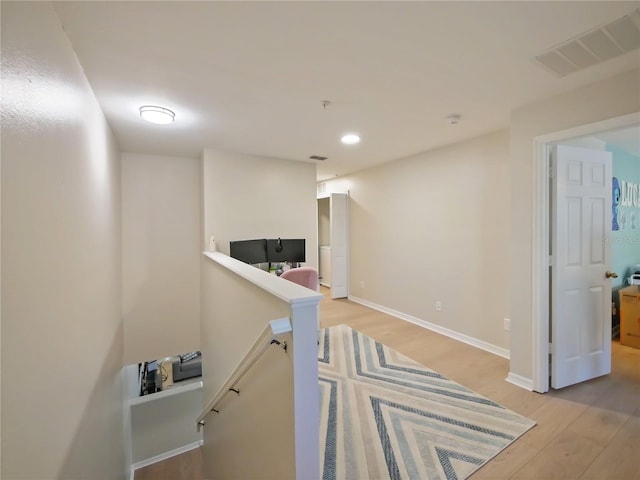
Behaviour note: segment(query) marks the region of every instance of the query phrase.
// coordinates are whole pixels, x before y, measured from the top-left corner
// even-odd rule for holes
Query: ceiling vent
[[[548,51],[535,57],[536,60],[560,77],[573,73],[631,51],[640,48],[640,8],[635,11],[606,25],[584,33],[570,40],[555,46]]]
[[[317,160],[322,161],[326,160],[328,157],[321,156],[317,155],[311,155],[309,158],[313,160]]]

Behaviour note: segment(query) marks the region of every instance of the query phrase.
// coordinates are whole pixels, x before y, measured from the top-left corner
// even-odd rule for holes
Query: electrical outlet
[[[440,301],[436,301],[435,304],[435,310],[439,312],[443,311],[442,310],[442,302]]]
[[[506,331],[510,331],[510,319],[508,318],[504,318],[504,323],[503,323],[505,332]]]
[[[365,288],[365,284],[364,280],[361,280],[360,283],[360,288],[364,289]]]

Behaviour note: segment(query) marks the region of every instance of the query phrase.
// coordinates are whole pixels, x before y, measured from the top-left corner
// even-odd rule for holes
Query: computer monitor
[[[283,262],[287,261],[294,262],[305,262],[305,239],[267,239],[267,257],[269,262]]]
[[[266,239],[257,239],[255,240],[250,240],[230,241],[230,256],[245,263],[252,264],[264,263],[268,262],[267,255],[267,243]]]

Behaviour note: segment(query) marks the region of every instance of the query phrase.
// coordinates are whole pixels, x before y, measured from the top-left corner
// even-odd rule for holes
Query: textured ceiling
[[[329,157],[318,165],[318,178],[322,180],[507,127],[513,108],[640,67],[640,54],[638,50],[558,79],[534,60],[535,56],[571,38],[634,11],[638,2],[178,2],[55,2],[56,9],[89,80],[123,151],[196,157],[207,147],[264,156],[306,161],[311,154]],[[176,122],[168,127],[153,127],[139,119],[138,106],[156,103],[176,111]],[[363,142],[352,147],[338,142],[344,132],[359,132]],[[445,118],[455,112],[463,117],[455,127],[447,124]],[[329,100],[326,110],[320,103]]]

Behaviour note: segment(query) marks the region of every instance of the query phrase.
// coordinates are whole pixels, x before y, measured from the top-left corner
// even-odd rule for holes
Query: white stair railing
[[[227,395],[234,386],[240,386],[241,395],[209,402],[199,421],[206,421],[204,431],[203,462],[208,478],[262,478],[265,469],[276,473],[279,478],[317,479],[320,469],[319,441],[320,435],[320,386],[318,380],[317,341],[318,306],[323,295],[234,259],[221,252],[204,252],[201,268],[201,327],[205,402],[216,393]],[[270,343],[271,332],[256,343],[267,348],[238,384],[227,378],[234,369],[239,375],[250,362],[249,347],[272,318],[289,318],[291,331],[281,339],[290,342],[286,353],[265,346]],[[238,434],[257,426],[261,428],[248,438]],[[266,416],[263,407],[268,405],[274,410]],[[274,445],[272,432],[278,432],[279,441]],[[271,448],[276,446],[282,451],[274,457]],[[214,415],[210,408],[222,411]],[[246,451],[246,445],[251,445],[250,451]]]
[[[218,405],[229,392],[233,392],[239,395],[238,385],[241,380],[250,369],[270,346],[275,345],[281,347],[286,353],[287,349],[286,341],[281,339],[284,335],[292,332],[292,327],[289,318],[280,318],[282,319],[271,320],[267,326],[259,336],[238,365],[231,374],[227,380],[206,405],[206,406],[196,421],[198,432],[205,423],[205,419],[211,412],[219,413]]]

